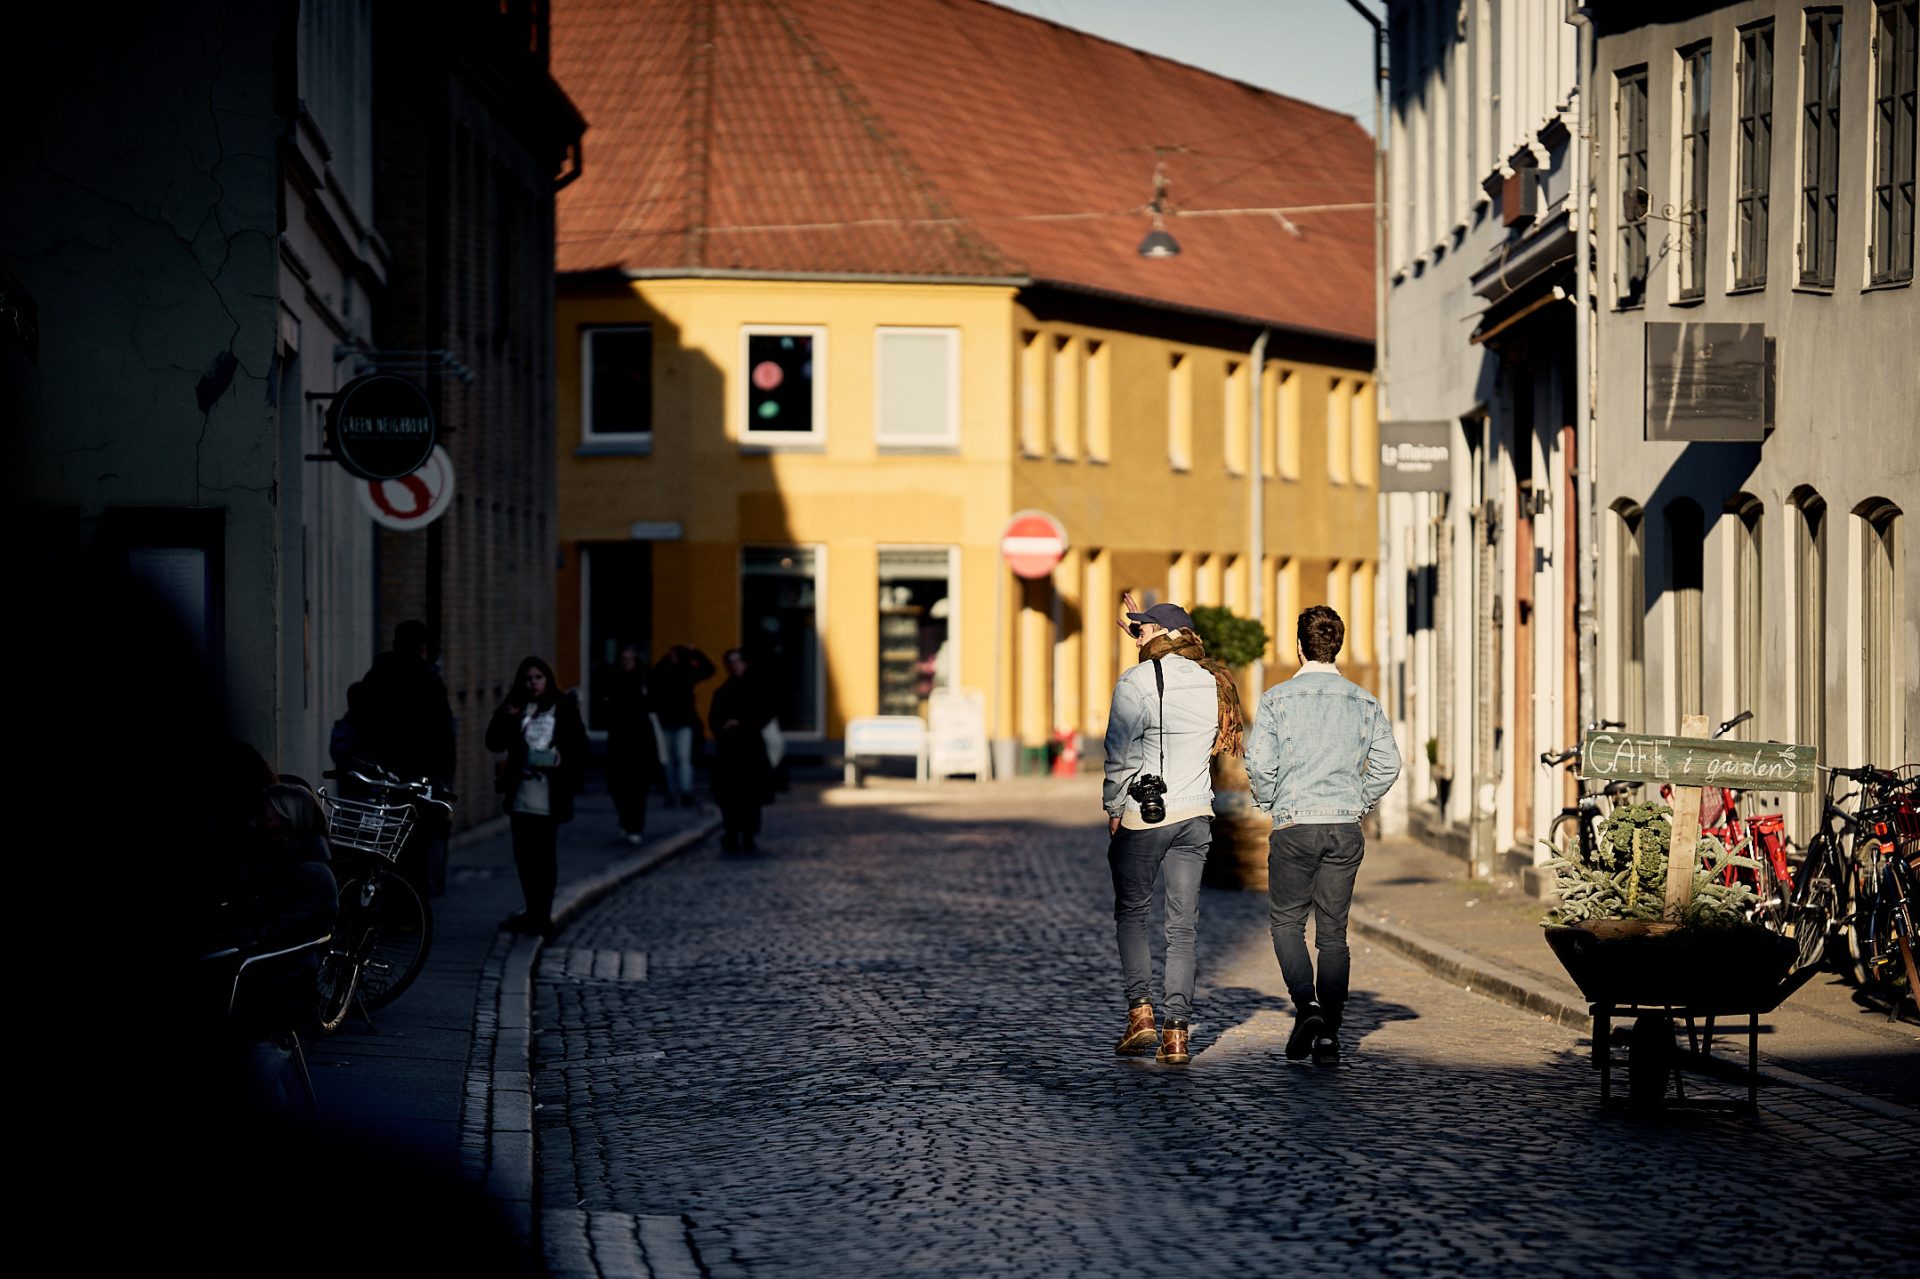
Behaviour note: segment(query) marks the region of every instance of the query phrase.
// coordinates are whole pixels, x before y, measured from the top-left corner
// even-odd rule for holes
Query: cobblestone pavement
[[[1334,1070],[1285,1061],[1280,1049],[1291,1020],[1266,935],[1264,895],[1207,891],[1202,904],[1195,1058],[1184,1070],[1110,1055],[1123,1016],[1102,839],[1079,806],[1041,797],[985,796],[976,804],[844,808],[785,802],[771,811],[761,853],[729,856],[708,845],[631,883],[569,929],[544,956],[536,988],[535,1078],[543,1248],[555,1274],[1112,1275],[1136,1268],[1188,1275],[1482,1273],[1490,1264],[1586,1275],[1802,1274],[1851,1261],[1885,1273],[1914,1273],[1917,1125],[1796,1088],[1766,1089],[1759,1119],[1695,1113],[1646,1119],[1601,1107],[1583,1036],[1446,984],[1387,952],[1357,943],[1347,1059]]]

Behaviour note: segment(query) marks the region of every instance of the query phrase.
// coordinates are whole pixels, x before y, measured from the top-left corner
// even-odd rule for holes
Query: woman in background
[[[503,922],[502,927],[513,932],[552,935],[551,909],[557,882],[557,833],[559,824],[573,818],[574,800],[590,752],[585,730],[573,693],[559,691],[551,669],[541,658],[529,656],[521,663],[506,701],[496,710],[487,729],[485,743],[489,751],[504,751],[507,758],[502,772],[503,808],[509,814],[514,858],[526,908]]]

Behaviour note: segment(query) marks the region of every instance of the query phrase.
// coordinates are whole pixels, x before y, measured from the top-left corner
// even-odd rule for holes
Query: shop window
[[[820,442],[825,438],[824,364],[826,335],[824,328],[784,328],[749,326],[742,331],[742,366],[745,376],[744,416],[741,426],[741,440],[762,445]]]
[[[879,682],[878,713],[885,715],[925,715],[931,692],[955,686],[954,657],[955,551],[946,547],[881,549],[878,554],[879,644]]]
[[[758,548],[743,548],[741,566],[741,646],[776,709],[781,728],[790,734],[819,735],[824,731],[824,672],[819,624],[819,593],[824,554],[818,547]]]

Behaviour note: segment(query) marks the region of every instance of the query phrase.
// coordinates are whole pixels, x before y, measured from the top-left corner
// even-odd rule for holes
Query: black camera
[[[1166,818],[1166,810],[1164,799],[1167,784],[1157,775],[1143,774],[1129,785],[1128,794],[1138,804],[1142,820],[1149,824],[1157,824]]]

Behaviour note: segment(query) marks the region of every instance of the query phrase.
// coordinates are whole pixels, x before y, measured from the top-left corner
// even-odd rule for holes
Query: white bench
[[[909,757],[915,760],[915,780],[925,781],[928,777],[928,737],[926,721],[917,716],[874,716],[849,720],[846,727],[844,781],[848,787],[863,785],[863,770],[861,761],[887,757]]]

